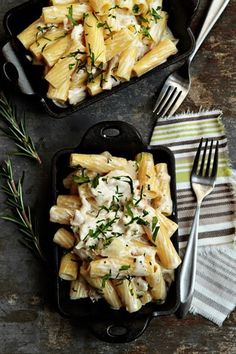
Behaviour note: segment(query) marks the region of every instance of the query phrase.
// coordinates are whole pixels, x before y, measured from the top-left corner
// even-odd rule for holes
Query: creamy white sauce
[[[68,97],[69,103],[74,105],[82,101],[83,101],[86,96],[85,86],[81,86],[69,90],[68,95]]]

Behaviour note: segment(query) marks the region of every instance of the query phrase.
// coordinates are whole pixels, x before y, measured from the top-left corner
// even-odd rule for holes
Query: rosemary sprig
[[[10,207],[12,211],[12,215],[2,216],[2,219],[12,222],[17,225],[18,229],[23,234],[23,238],[20,241],[22,244],[32,251],[41,259],[47,264],[46,258],[43,254],[42,250],[40,246],[39,237],[35,229],[35,223],[32,222],[31,210],[30,207],[25,206],[24,200],[23,189],[23,184],[24,174],[16,183],[13,175],[12,161],[8,158],[0,167],[0,174],[6,181],[5,185],[0,186],[2,190],[7,196],[6,204]]]
[[[37,152],[33,142],[30,136],[28,135],[25,124],[25,119],[18,120],[17,115],[16,109],[10,104],[5,95],[1,93],[0,96],[0,117],[4,122],[7,126],[6,128],[0,127],[4,134],[13,140],[19,151],[14,154],[27,157],[36,160],[41,164],[41,160]]]

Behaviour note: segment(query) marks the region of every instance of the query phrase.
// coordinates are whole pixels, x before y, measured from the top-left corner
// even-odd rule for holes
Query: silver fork
[[[202,156],[200,156],[203,142],[203,137],[201,140],[195,157],[191,174],[191,185],[197,200],[197,206],[191,230],[184,258],[181,269],[180,278],[180,305],[178,313],[181,318],[185,316],[188,312],[192,301],[194,290],[196,270],[197,250],[198,230],[201,204],[204,198],[211,193],[214,187],[217,175],[218,161],[218,140],[213,148],[214,140],[211,141],[207,159],[208,142],[207,138]]]
[[[220,16],[223,12],[230,0],[212,0],[212,2],[201,30],[196,41],[195,48],[193,52],[190,56],[188,60],[184,63],[182,67],[172,74],[167,78],[154,106],[153,113],[157,112],[156,113],[158,117],[163,116],[172,116],[181,104],[186,97],[190,89],[191,83],[190,65],[194,57],[202,43]]]

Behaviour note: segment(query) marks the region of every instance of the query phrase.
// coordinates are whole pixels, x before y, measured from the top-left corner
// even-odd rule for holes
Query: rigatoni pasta
[[[75,105],[84,100],[87,95],[95,96],[105,90],[110,90],[115,86],[136,76],[140,76],[165,61],[168,57],[177,53],[176,40],[167,25],[168,15],[162,8],[162,1],[136,0],[52,0],[49,6],[43,7],[41,17],[18,35],[18,39],[32,54],[34,58],[33,63],[41,63],[46,65],[45,79],[48,83],[48,97],[56,103],[63,104],[67,103]],[[76,74],[82,71],[86,74],[82,83],[75,80]]]
[[[125,307],[128,312],[135,312],[150,301],[164,302],[170,285],[173,280],[173,272],[179,265],[181,260],[170,238],[178,228],[177,224],[162,213],[162,202],[166,205],[165,196],[167,192],[170,199],[170,178],[165,164],[155,164],[151,153],[145,152],[138,154],[134,161],[112,155],[107,152],[99,154],[70,154],[70,165],[74,170],[63,181],[64,186],[70,193],[72,184],[76,194],[64,194],[57,197],[56,205],[52,206],[50,212],[50,220],[55,223],[68,225],[66,228],[60,227],[55,234],[53,241],[69,252],[62,257],[58,276],[67,281],[71,281],[70,299],[95,298],[104,298],[113,309]]]

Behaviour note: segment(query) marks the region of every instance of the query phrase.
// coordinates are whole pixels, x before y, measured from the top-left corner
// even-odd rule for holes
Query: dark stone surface
[[[125,353],[129,354],[144,353],[182,353],[219,353],[230,354],[236,352],[236,312],[232,313],[221,328],[198,316],[189,315],[185,320],[177,320],[173,315],[153,320],[143,336],[130,344],[107,344],[95,339],[86,329],[83,322],[75,327],[57,313],[51,300],[51,282],[45,271],[28,250],[19,245],[20,234],[12,224],[0,221],[0,354],[20,354],[93,353]],[[53,120],[42,111],[40,106],[31,104],[29,99],[16,92],[8,92],[17,105],[19,113],[26,112],[27,124],[32,137],[44,162],[40,167],[24,159],[14,158],[15,173],[19,176],[23,170],[27,170],[25,183],[27,202],[31,205],[35,205],[38,211],[47,210],[47,201],[50,191],[50,162],[53,155],[57,150],[70,146],[76,146],[86,129],[97,121],[117,119],[132,123],[142,134],[145,142],[148,142],[154,119],[151,112],[159,86],[164,77],[152,77],[118,93],[64,120]],[[235,23],[236,0],[231,0],[223,16],[206,40],[194,61],[192,68],[193,81],[190,93],[180,110],[190,109],[197,110],[201,105],[205,108],[221,108],[224,113],[223,119],[228,137],[231,161],[235,164],[236,129],[235,87],[236,83],[235,50],[235,39],[236,27]],[[14,151],[13,143],[0,134],[1,161]],[[18,0],[0,0],[0,22],[7,10],[22,2]],[[210,0],[202,0],[199,13],[194,23],[194,30],[196,34]],[[3,203],[4,197],[0,193],[1,215],[5,213],[6,209]],[[0,39],[4,41],[5,37],[2,26],[0,32]],[[42,237],[48,238],[46,230]]]

